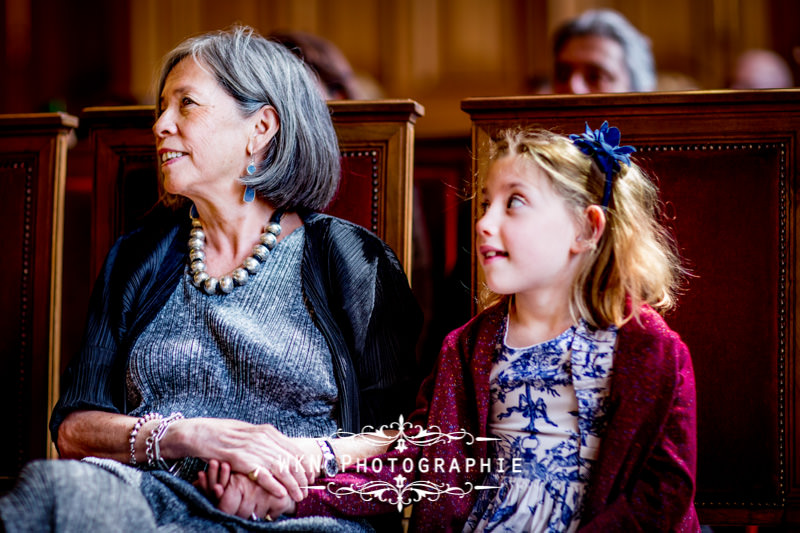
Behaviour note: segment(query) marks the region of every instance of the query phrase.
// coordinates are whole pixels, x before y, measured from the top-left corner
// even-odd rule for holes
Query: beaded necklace
[[[269,253],[277,244],[277,239],[281,232],[280,221],[283,215],[282,211],[276,209],[260,236],[260,242],[253,247],[252,254],[245,259],[241,265],[228,274],[223,276],[218,279],[209,275],[206,270],[205,237],[201,222],[198,217],[196,209],[193,205],[190,214],[192,226],[188,243],[189,253],[190,272],[194,286],[205,291],[206,294],[228,294],[237,286],[245,285],[248,281],[250,276],[258,271],[262,263],[266,261]]]

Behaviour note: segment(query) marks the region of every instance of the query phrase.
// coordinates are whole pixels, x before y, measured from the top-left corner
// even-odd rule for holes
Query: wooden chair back
[[[0,363],[0,405],[6,406],[0,450],[0,492],[8,490],[22,467],[28,460],[53,456],[47,424],[51,410],[59,394],[63,219],[67,151],[71,135],[78,122],[76,117],[61,113],[0,115],[0,225],[3,229],[4,252],[0,265]]]

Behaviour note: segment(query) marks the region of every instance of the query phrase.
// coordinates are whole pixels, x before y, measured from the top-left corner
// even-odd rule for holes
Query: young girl
[[[445,339],[435,373],[423,387],[421,398],[428,398],[426,425],[446,432],[464,429],[480,439],[471,444],[461,440],[420,450],[423,457],[464,457],[504,459],[503,466],[487,472],[452,472],[427,475],[433,482],[472,489],[462,498],[423,499],[414,505],[413,527],[417,530],[512,531],[699,531],[693,503],[696,454],[695,387],[688,348],[656,312],[672,308],[682,270],[668,234],[657,222],[658,190],[629,158],[632,147],[619,147],[619,130],[603,125],[600,130],[569,138],[542,131],[524,129],[502,132],[493,145],[487,177],[482,185],[483,212],[476,225],[478,259],[485,277],[487,309]]]

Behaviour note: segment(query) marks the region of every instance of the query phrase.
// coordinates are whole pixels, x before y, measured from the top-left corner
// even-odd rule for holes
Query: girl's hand
[[[208,462],[207,470],[198,472],[198,479],[194,482],[194,486],[204,492],[211,501],[218,502],[224,493],[225,488],[229,485],[231,475],[230,466],[227,462],[220,464],[218,460],[213,459]]]
[[[199,473],[196,486],[204,490],[215,501],[218,508],[224,512],[244,518],[251,518],[255,517],[273,519],[285,514],[294,514],[296,507],[295,501],[290,496],[277,497],[266,491],[257,484],[250,480],[247,475],[236,473],[231,474],[230,465],[212,459],[208,465],[207,471]]]
[[[307,494],[306,487],[313,483],[318,465],[312,465],[309,460],[300,461],[297,457],[304,457],[304,451],[270,424],[256,425],[236,420],[227,419],[194,418],[178,421],[171,425],[161,442],[162,457],[175,458],[190,456],[198,457],[209,462],[214,458],[220,465],[227,463],[230,472],[237,472],[278,499],[288,496],[295,501],[301,501]],[[220,483],[213,483],[208,487],[213,490],[213,486]]]

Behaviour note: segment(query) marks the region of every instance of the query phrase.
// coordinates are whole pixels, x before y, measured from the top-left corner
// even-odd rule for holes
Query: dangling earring
[[[244,191],[243,201],[247,203],[253,202],[255,198],[255,190],[247,184]],[[254,158],[252,154],[250,162],[246,168],[246,172],[248,176],[253,175],[256,171],[256,166]]]
[[[247,185],[246,184],[243,197],[243,201],[247,203],[250,203],[254,201],[255,197],[255,191],[251,186]]]

